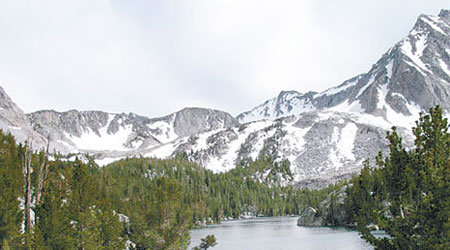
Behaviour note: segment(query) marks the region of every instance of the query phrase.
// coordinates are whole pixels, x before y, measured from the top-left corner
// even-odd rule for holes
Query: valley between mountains
[[[218,172],[228,171],[238,165],[262,156],[270,157],[276,161],[288,160],[294,177],[281,182],[311,187],[321,187],[349,177],[361,169],[366,159],[373,159],[380,150],[387,152],[386,132],[395,125],[407,146],[413,145],[411,128],[420,113],[439,104],[448,118],[450,107],[450,10],[442,10],[437,16],[421,15],[407,36],[392,47],[367,71],[321,93],[311,92],[282,91],[278,96],[236,116],[221,111],[204,108],[187,108],[163,117],[152,118],[132,113],[117,114],[98,111],[81,111],[73,110],[62,112],[44,110],[26,114],[14,103],[4,90],[0,88],[0,129],[11,132],[19,142],[30,140],[35,149],[44,148],[49,145],[50,152],[72,156],[90,154],[100,166],[123,158],[136,156],[166,158],[182,155],[208,169]]]

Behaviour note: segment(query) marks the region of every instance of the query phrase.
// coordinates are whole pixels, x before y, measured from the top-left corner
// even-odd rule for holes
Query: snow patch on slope
[[[219,132],[225,130],[223,129],[217,129],[219,130],[214,130],[202,133],[195,137],[195,146],[191,149],[195,151],[205,150],[210,146],[207,142],[208,138],[213,135]]]
[[[291,104],[292,106],[292,110],[282,109],[284,114],[287,116],[288,115],[296,115],[305,112],[315,111],[316,109],[311,103],[306,101],[306,99],[301,99],[297,98],[293,100],[292,100]]]
[[[393,110],[390,105],[386,101],[386,97],[388,94],[388,84],[382,84],[377,88],[378,92],[378,99],[377,108],[385,111],[385,119],[393,125],[406,128],[410,128],[414,126],[415,122],[418,118],[421,108],[417,105],[407,103],[407,107],[412,115],[410,116],[406,116]],[[398,92],[397,95],[401,95]]]
[[[340,129],[338,127],[334,127],[333,134],[332,133],[331,143],[336,146],[330,149],[329,158],[336,171],[337,170],[342,167],[348,162],[354,161],[355,157],[353,153],[354,143],[356,137],[357,127],[353,122],[349,122],[344,128]]]
[[[187,142],[189,138],[185,137],[169,143],[158,146],[152,149],[152,151],[144,155],[146,157],[151,157],[163,159],[167,159],[167,158],[171,157],[176,150],[179,145]]]
[[[389,81],[391,79],[393,71],[393,60],[390,60],[388,64],[386,66],[386,73],[387,81]]]
[[[369,80],[365,86],[361,88],[356,97],[357,98],[361,96],[370,85],[374,82],[376,74],[372,74]]]
[[[314,98],[316,98],[324,95],[328,95],[328,96],[337,94],[343,91],[344,91],[349,88],[355,86],[358,82],[359,78],[357,78],[352,81],[346,83],[340,86],[331,88],[321,93],[315,95]]]
[[[413,51],[410,38],[406,38],[403,42],[401,49],[402,53],[410,59],[410,63],[409,61],[405,61],[407,64],[415,68],[421,73],[426,76],[426,72],[431,73],[432,73],[423,62],[420,57],[421,57],[426,43],[427,42],[422,40],[427,38],[423,37],[425,36],[420,36],[420,38],[416,44],[415,43],[416,49],[417,50]]]
[[[355,123],[350,122],[342,129],[339,143],[338,141],[337,146],[340,151],[346,158],[351,160],[355,160],[355,157],[352,151],[353,151],[354,145],[354,141],[356,137],[357,127]]]
[[[70,139],[76,148],[83,150],[107,150],[128,151],[133,149],[125,147],[124,144],[132,133],[132,125],[121,126],[119,130],[115,134],[111,134],[107,132],[108,126],[114,118],[114,115],[110,114],[109,119],[107,125],[99,129],[98,134],[90,128],[86,128],[85,132],[79,137],[73,136],[66,132],[64,132],[66,138]]]
[[[295,115],[306,112],[315,111],[316,107],[312,104],[310,100],[307,96],[297,92],[293,91],[287,92],[281,92],[277,98],[273,98],[269,100],[258,106],[250,111],[243,113],[238,116],[239,121],[244,124],[255,121],[266,120],[274,120],[281,117],[287,117],[285,116]]]
[[[431,16],[425,16],[420,18],[420,20],[424,21],[427,24],[433,29],[437,31],[445,36],[446,36],[446,33],[435,23],[440,23],[440,22],[439,18]]]
[[[450,71],[448,66],[443,60],[439,58],[438,60],[440,68],[449,76],[450,76]]]
[[[275,134],[276,130],[277,129],[272,129],[266,132],[260,131],[258,131],[254,132],[257,133],[258,137],[257,141],[252,147],[252,151],[249,156],[252,160],[256,160],[258,157],[261,150],[263,149],[264,145],[264,141],[268,138],[272,137]]]
[[[95,162],[101,167],[105,166],[112,163],[120,160],[126,158],[124,157],[105,157],[107,158],[100,159],[96,159]]]
[[[173,116],[171,120],[172,121],[166,122],[168,121],[158,121],[147,125],[148,128],[152,130],[158,130],[161,132],[159,133],[152,133],[153,136],[159,141],[164,144],[170,142],[174,140],[179,137],[178,136],[174,130],[174,122],[175,120]]]
[[[258,121],[266,119],[272,120],[277,118],[275,113],[276,99],[277,98],[274,98],[267,101],[263,104],[257,107],[251,111],[245,114],[246,115],[242,118],[240,120],[241,123],[246,123],[254,121]]]
[[[330,111],[338,112],[355,113],[364,113],[365,111],[362,107],[359,101],[357,100],[349,104],[349,100],[346,100],[346,101],[334,107],[327,109]]]
[[[233,128],[234,132],[238,134],[238,138],[229,142],[228,145],[228,151],[224,155],[217,157],[213,157],[209,158],[208,162],[204,162],[204,166],[208,169],[212,170],[214,172],[220,172],[227,171],[235,167],[236,162],[235,161],[238,157],[239,149],[240,151],[241,146],[245,141],[250,134],[268,127],[274,123],[271,121],[258,121],[260,122],[255,122],[248,124],[244,130],[239,131],[239,128]]]
[[[280,152],[280,157],[284,159],[288,159],[291,165],[292,166],[296,166],[295,162],[300,155],[307,150],[305,147],[306,142],[305,138],[306,134],[310,131],[311,127],[303,128],[299,128],[292,125],[293,123],[285,125],[287,126],[282,129],[286,132],[286,136],[282,139],[281,144]],[[297,167],[291,167],[292,172],[294,177],[294,181],[299,181],[304,178],[304,174],[303,170]]]
[[[292,126],[296,122],[286,125],[283,129],[286,133],[281,142],[280,156],[290,161],[291,165],[304,150],[305,152],[304,146],[306,142],[304,138],[307,133],[312,127],[304,128],[300,128]]]

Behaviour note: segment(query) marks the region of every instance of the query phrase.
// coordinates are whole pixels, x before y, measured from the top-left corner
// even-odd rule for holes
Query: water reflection
[[[200,239],[210,234],[214,234],[219,243],[212,250],[230,249],[285,250],[297,249],[312,250],[363,250],[374,249],[360,239],[357,232],[348,230],[343,228],[333,228],[317,227],[309,228],[296,226],[296,217],[276,217],[274,218],[262,218],[241,220],[227,221],[217,225],[213,225],[198,229],[193,230],[191,235],[192,239],[190,248],[199,244]]]

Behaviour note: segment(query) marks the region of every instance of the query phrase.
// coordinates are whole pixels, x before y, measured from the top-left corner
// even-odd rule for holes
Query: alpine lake
[[[245,250],[296,250],[300,249],[305,250],[373,250],[371,246],[359,237],[358,232],[344,228],[316,227],[301,227],[297,226],[297,221],[298,217],[269,217],[265,218],[260,218],[244,219],[224,221],[219,224],[210,225],[203,227],[191,230],[191,242],[189,249],[200,244],[202,238],[213,233],[217,240],[217,245],[211,248],[213,250],[236,250],[240,249]]]

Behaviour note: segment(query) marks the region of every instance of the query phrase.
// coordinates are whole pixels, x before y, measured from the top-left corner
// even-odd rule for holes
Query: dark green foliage
[[[311,191],[283,185],[287,181],[293,180],[288,161],[274,161],[269,157],[262,156],[255,161],[244,161],[231,171],[224,173],[214,173],[188,161],[186,155],[180,154],[173,159],[165,160],[142,158],[124,159],[101,169],[96,166],[92,157],[86,156],[84,161],[79,160],[71,161],[57,155],[50,162],[44,152],[31,153],[26,146],[16,145],[13,136],[0,134],[0,249],[124,249],[128,239],[133,243],[127,245],[132,249],[187,249],[190,237],[189,232],[192,227],[199,224],[219,222],[223,218],[238,218],[243,215],[274,216],[299,214],[305,207],[317,205],[326,195],[326,191]],[[28,217],[24,208],[25,187],[30,187],[32,204],[30,218],[34,219],[30,226],[23,227]],[[205,249],[214,246],[215,238],[205,238],[200,248]],[[27,180],[24,168],[29,161],[31,168],[31,174]]]
[[[136,243],[138,249],[186,249],[189,240],[190,218],[190,210],[188,206],[184,205],[181,198],[182,190],[181,186],[175,180],[164,177],[158,177],[154,182],[150,183],[150,189],[141,192],[131,199],[128,212],[131,220],[131,240]]]
[[[291,186],[280,186],[280,179],[292,177],[287,162],[275,163],[268,159],[261,159],[236,168],[225,173],[216,174],[195,164],[179,158],[168,160],[149,159],[143,158],[122,160],[103,168],[102,171],[107,189],[107,193],[120,213],[129,214],[138,206],[145,206],[141,203],[155,191],[155,183],[162,177],[173,179],[181,186],[181,200],[185,206],[190,206],[190,221],[194,223],[211,222],[217,222],[224,218],[232,217],[237,218],[244,214],[251,214],[259,216],[275,216],[299,214],[305,207],[310,205],[317,193],[312,191],[295,188]]]
[[[11,247],[13,247],[15,242],[19,241],[20,231],[23,215],[20,210],[19,207],[20,202],[18,198],[23,196],[23,180],[21,160],[20,160],[23,153],[23,149],[22,146],[16,146],[15,140],[11,134],[6,134],[0,133],[0,212],[0,241],[3,244],[7,244]]]
[[[0,133],[0,249],[118,249],[122,249],[125,245],[123,227],[110,205],[111,202],[102,196],[96,180],[99,176],[98,169],[92,165],[87,165],[78,160],[74,162],[65,162],[58,160],[48,162],[43,152],[35,153],[30,155],[27,146],[16,145],[13,136]],[[24,226],[27,216],[23,208],[24,204],[25,172],[24,167],[27,162],[31,163],[32,173],[26,185],[32,190],[31,199],[34,203],[31,207],[32,211],[30,218],[34,221],[32,227]]]
[[[316,191],[306,190],[281,185],[280,179],[292,178],[289,168],[288,162],[275,163],[268,158],[261,159],[238,166],[229,172],[216,174],[186,160],[181,154],[174,159],[166,160],[139,158],[125,159],[111,164],[101,169],[101,180],[100,185],[104,186],[105,193],[117,212],[130,216],[129,239],[136,244],[136,249],[154,249],[183,248],[187,246],[189,228],[195,224],[219,222],[221,219],[230,217],[237,218],[245,214],[264,216],[275,216],[299,214],[305,207],[317,204],[325,196],[327,191]]]
[[[384,160],[381,154],[377,157],[377,168],[371,170],[367,165],[358,177],[352,180],[353,185],[348,191],[348,195],[345,206],[349,216],[348,220],[355,222],[363,237],[378,249],[450,249],[450,137],[447,120],[442,118],[442,112],[440,107],[430,109],[428,116],[422,114],[413,131],[416,138],[414,149],[409,151],[405,149],[399,136],[394,128],[388,135],[390,153]],[[371,233],[371,225],[376,225],[384,229],[389,236],[388,238],[376,238]]]
[[[205,249],[205,250],[216,245],[217,245],[217,241],[214,235],[209,235],[201,239],[201,241],[200,245],[193,248],[193,250],[198,250]]]
[[[344,204],[344,208],[346,211],[347,219],[346,223],[351,225],[356,223],[360,224],[364,221],[377,223],[378,211],[383,209],[384,194],[385,186],[384,188],[383,178],[378,171],[375,171],[369,167],[368,161],[366,161],[360,175],[350,181],[350,188],[347,189],[347,196]]]

